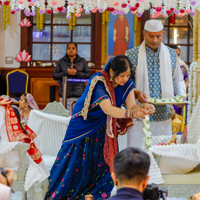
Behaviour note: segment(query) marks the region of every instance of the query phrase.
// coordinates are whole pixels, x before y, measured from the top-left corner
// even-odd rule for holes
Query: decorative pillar
[[[193,21],[193,62],[197,61],[197,56],[198,42],[198,10],[195,16],[194,14]]]
[[[102,34],[101,38],[102,37],[101,52],[101,63],[102,65],[106,64],[107,60],[107,23],[103,24],[102,25]]]
[[[197,13],[197,20],[198,30],[196,34],[197,34],[197,51],[195,48],[195,60],[197,57],[197,65],[196,69],[197,75],[197,94],[196,103],[200,95],[200,35],[197,33],[200,33],[200,24],[198,22],[200,22],[200,11],[196,11]]]

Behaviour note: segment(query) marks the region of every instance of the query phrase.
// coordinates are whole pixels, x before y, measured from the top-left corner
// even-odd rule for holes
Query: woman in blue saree
[[[62,145],[55,162],[51,170],[51,174],[49,178],[49,187],[45,199],[51,200],[52,199],[67,199],[72,200],[76,199],[83,200],[85,195],[91,194],[95,200],[105,199],[109,197],[113,188],[113,184],[110,173],[113,172],[113,163],[114,157],[118,151],[117,142],[117,133],[126,132],[127,128],[132,124],[132,118],[143,118],[150,113],[147,111],[155,108],[151,105],[145,104],[142,109],[139,105],[136,105],[134,93],[133,89],[134,85],[130,78],[132,67],[130,60],[126,56],[117,56],[109,60],[104,69],[92,76],[82,96],[79,98],[74,107],[71,119]],[[120,108],[125,101],[127,110]],[[124,118],[123,123],[120,123],[116,118]]]

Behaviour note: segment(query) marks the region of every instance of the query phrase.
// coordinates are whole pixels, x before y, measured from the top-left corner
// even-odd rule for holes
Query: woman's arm
[[[135,91],[137,90],[131,90],[129,94],[126,99],[125,104],[126,102],[127,109],[132,110],[134,110],[142,107],[143,108],[148,112],[149,110],[149,114],[153,114],[155,111],[155,107],[153,105],[146,103],[141,105],[137,105],[136,103],[135,96]],[[146,94],[140,91],[138,91],[138,95],[139,93],[142,94]]]
[[[107,99],[103,101],[99,104],[101,108],[105,114],[115,118],[126,118],[125,115],[126,111],[127,110],[116,107],[112,106],[111,101],[108,99]],[[143,118],[144,120],[145,116],[146,115],[150,114],[144,109],[140,108],[140,106],[135,106],[133,110],[134,110],[134,117],[137,118]]]
[[[3,99],[5,100],[0,100],[0,106],[3,105],[11,104],[12,100],[8,99]]]

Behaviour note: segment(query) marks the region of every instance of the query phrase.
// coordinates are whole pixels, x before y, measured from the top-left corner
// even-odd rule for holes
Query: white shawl
[[[174,96],[174,92],[172,75],[171,64],[171,60],[169,51],[167,47],[162,43],[161,44],[160,53],[159,57],[160,61],[160,76],[161,86],[162,96],[166,98],[170,98]],[[149,99],[149,81],[147,64],[146,57],[146,53],[145,42],[144,40],[139,49],[138,59],[138,63],[136,71],[136,88],[141,91],[145,92],[145,93]]]

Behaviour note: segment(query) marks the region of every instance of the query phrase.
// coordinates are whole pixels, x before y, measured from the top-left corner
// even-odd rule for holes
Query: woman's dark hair
[[[180,53],[181,52],[180,48],[176,45],[170,45],[169,47],[173,49],[179,49]]]
[[[110,63],[108,67],[108,73],[110,69],[112,69],[114,73],[113,79],[117,77],[119,74],[124,72],[128,70],[129,67],[131,74],[131,76],[129,76],[133,79],[133,83],[135,79],[135,71],[133,70],[133,66],[131,62],[127,56],[123,55],[117,55],[119,56],[115,56]]]
[[[77,50],[78,50],[77,44],[73,42],[71,42],[67,44],[66,49],[68,48],[69,44],[74,44]]]
[[[24,98],[25,96],[25,100],[27,103],[27,101],[26,97],[27,93],[23,93]]]
[[[20,114],[17,108],[13,107],[12,108],[14,111],[18,119],[20,126],[22,129],[24,134],[28,135],[28,134],[24,128],[23,127],[20,121],[21,121],[20,118]]]

